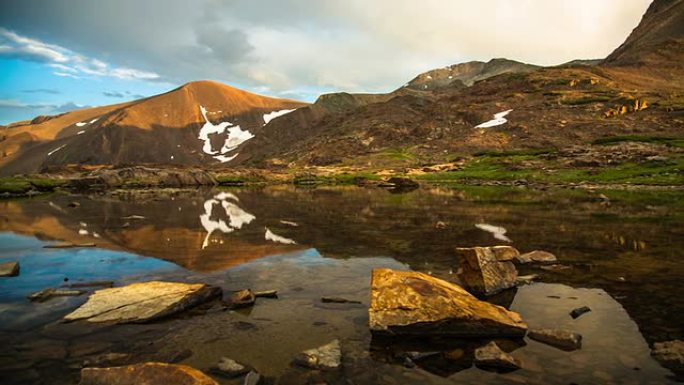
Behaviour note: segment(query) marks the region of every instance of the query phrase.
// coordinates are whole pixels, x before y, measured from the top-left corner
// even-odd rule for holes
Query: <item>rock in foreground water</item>
[[[251,368],[234,360],[227,357],[222,357],[219,361],[217,365],[218,372],[226,376],[231,377],[235,377],[246,374],[251,371]]]
[[[341,364],[341,353],[340,342],[336,339],[327,344],[321,346],[317,348],[306,350],[300,353],[295,357],[294,362],[296,364],[313,369],[337,369]]]
[[[479,300],[458,285],[417,272],[396,271],[388,269],[375,269],[372,274],[371,289],[371,302],[369,310],[369,322],[371,331],[377,334],[414,335],[435,335],[469,337],[524,337],[527,327],[519,314],[498,306]]]
[[[520,368],[519,362],[509,354],[501,350],[497,344],[492,341],[486,345],[476,349],[474,356],[474,362],[477,367],[484,369],[491,369],[507,371],[515,370]]]
[[[684,373],[684,341],[678,340],[674,340],[670,341],[655,343],[650,354],[664,366],[678,373]]]
[[[19,263],[17,262],[8,262],[4,263],[0,263],[0,277],[10,277],[19,275],[20,267]]]
[[[218,385],[218,383],[200,371],[188,366],[151,362],[125,366],[105,368],[85,368],[81,370],[81,380],[78,385],[143,385],[147,384],[186,385]]]
[[[85,320],[92,322],[113,322],[117,323],[142,322],[159,318],[173,314],[207,301],[220,295],[220,288],[214,287],[204,284],[192,284],[156,281],[136,283],[122,287],[112,288],[99,290],[90,296],[87,302],[73,312],[63,318],[68,321]]]
[[[576,350],[581,348],[582,337],[580,334],[573,332],[564,330],[552,329],[535,329],[528,332],[527,336],[532,339],[539,342],[550,345],[563,350],[570,351]]]
[[[530,252],[520,255],[516,258],[516,261],[523,264],[534,263],[553,263],[557,262],[556,256],[548,252],[539,250],[534,251]]]
[[[493,247],[456,248],[456,253],[460,259],[461,272],[458,276],[468,290],[478,295],[491,295],[515,286],[517,277],[517,271],[511,260],[519,256],[519,252],[515,248],[508,246],[495,246]]]

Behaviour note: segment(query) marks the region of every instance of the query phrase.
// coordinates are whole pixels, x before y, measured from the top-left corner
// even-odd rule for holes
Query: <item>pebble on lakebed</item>
[[[6,262],[0,264],[0,277],[11,277],[18,276],[20,272],[20,266],[18,262]]]
[[[339,340],[335,339],[329,343],[313,349],[306,350],[300,353],[294,358],[293,362],[298,365],[313,369],[337,369],[341,364],[341,349]]]
[[[573,351],[581,348],[582,336],[578,333],[564,330],[552,329],[533,329],[528,331],[527,335],[530,339],[567,351]]]

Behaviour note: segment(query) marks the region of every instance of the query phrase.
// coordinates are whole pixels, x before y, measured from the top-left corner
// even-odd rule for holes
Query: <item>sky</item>
[[[541,65],[556,65],[575,59],[603,58],[621,43],[638,23],[651,0],[331,0],[21,0],[0,0],[0,124],[92,106],[119,103],[168,91],[190,81],[206,79],[219,81],[260,94],[310,101],[326,92],[387,92],[397,88],[423,71],[467,61],[505,58]]]

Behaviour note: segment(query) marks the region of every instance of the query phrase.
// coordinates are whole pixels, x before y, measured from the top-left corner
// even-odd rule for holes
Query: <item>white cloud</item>
[[[20,35],[0,27],[0,56],[7,56],[29,61],[43,62],[55,70],[53,74],[59,76],[80,79],[85,75],[101,77],[113,77],[121,79],[153,80],[161,77],[157,73],[122,67],[114,67],[96,58],[89,58],[61,46],[47,43]]]

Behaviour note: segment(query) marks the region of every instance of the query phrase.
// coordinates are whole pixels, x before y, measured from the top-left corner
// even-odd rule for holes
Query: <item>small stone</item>
[[[7,262],[5,263],[1,263],[0,266],[0,277],[11,277],[18,276],[20,272],[20,266],[18,262]]]
[[[441,221],[437,221],[439,222],[436,222],[435,227],[437,229],[443,229],[447,228],[447,224]]]
[[[527,335],[529,338],[542,343],[553,346],[562,350],[571,351],[576,350],[581,348],[582,337],[580,334],[573,332],[564,330],[552,329],[535,329],[533,330],[529,330]]]
[[[474,363],[478,368],[487,369],[491,369],[509,371],[515,370],[520,368],[520,363],[513,357],[509,354],[501,350],[497,344],[492,341],[486,345],[476,349],[475,354]]]
[[[518,286],[527,285],[531,284],[539,278],[539,274],[529,274],[531,275],[519,276],[517,277],[516,281],[516,285]]]
[[[254,305],[255,301],[255,296],[251,289],[245,289],[234,292],[229,299],[226,304],[232,309],[247,307]]]
[[[568,270],[572,269],[572,267],[567,265],[557,264],[554,264],[550,265],[540,266],[541,269],[548,271],[561,271]]]
[[[678,340],[671,340],[673,341],[659,342],[654,344],[650,354],[664,366],[678,373],[684,373],[684,341]]]
[[[586,313],[590,312],[591,310],[590,308],[586,306],[582,306],[571,311],[570,314],[573,319],[575,319]]]
[[[351,300],[339,297],[321,297],[321,301],[325,303],[344,303],[361,304],[361,302],[356,300]]]
[[[73,208],[75,208],[80,207],[80,203],[75,201],[70,202],[67,206]]]
[[[262,291],[254,292],[254,296],[257,298],[278,298],[278,295],[277,290],[269,290],[265,291]]]
[[[313,349],[306,350],[300,353],[295,357],[294,362],[295,363],[302,366],[313,369],[337,369],[341,364],[341,349],[339,340],[335,339],[329,343]]]
[[[536,250],[531,252],[523,254],[516,257],[516,261],[521,264],[536,263],[553,263],[557,262],[556,256],[548,252],[539,250]]]
[[[261,375],[255,371],[250,371],[245,377],[244,382],[243,380],[243,385],[256,385],[260,384],[261,380]]]
[[[220,373],[229,377],[236,377],[250,372],[250,368],[238,362],[227,357],[221,357],[217,365],[217,368]]]
[[[53,297],[64,296],[77,296],[81,295],[85,293],[85,291],[79,290],[70,290],[51,288],[47,288],[29,295],[28,299],[32,301],[43,302]]]

